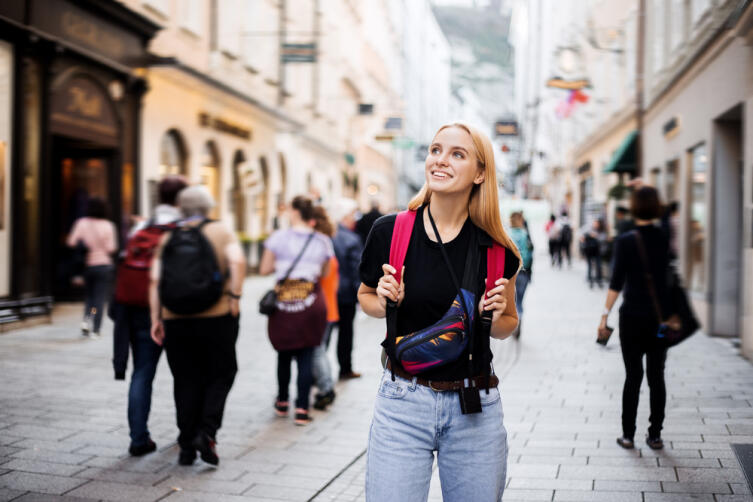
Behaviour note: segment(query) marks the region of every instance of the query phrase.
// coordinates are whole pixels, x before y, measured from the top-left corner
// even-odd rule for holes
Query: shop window
[[[17,276],[19,280],[19,288],[22,293],[38,293],[41,284],[40,267],[40,223],[41,219],[40,206],[40,161],[42,93],[42,70],[37,62],[29,58],[24,58],[22,67],[23,131],[21,135],[23,158],[22,177],[21,216],[18,228],[23,228],[24,232],[19,232],[19,256],[23,256],[25,260],[21,260]]]
[[[215,207],[210,214],[212,218],[219,218],[220,188],[220,160],[218,150],[214,141],[208,141],[204,146],[202,153],[202,159],[200,173],[200,183],[207,187],[215,202]]]
[[[679,200],[678,199],[677,186],[677,174],[679,161],[676,159],[668,162],[666,168],[664,180],[664,193],[667,203]]]
[[[706,288],[705,245],[707,230],[707,207],[706,203],[708,160],[706,145],[702,144],[689,151],[690,169],[690,180],[691,186],[689,212],[690,225],[688,235],[688,270],[689,286],[692,291],[703,292]]]
[[[187,154],[184,142],[180,133],[176,129],[171,129],[164,135],[160,144],[160,164],[159,169],[161,177],[168,175],[187,175]]]

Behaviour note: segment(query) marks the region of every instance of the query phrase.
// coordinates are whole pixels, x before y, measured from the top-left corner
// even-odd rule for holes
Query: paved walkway
[[[315,412],[312,426],[296,428],[290,419],[275,419],[271,407],[276,392],[274,353],[265,336],[265,320],[255,313],[255,298],[271,284],[266,279],[249,280],[238,348],[240,370],[228,401],[224,426],[218,435],[221,464],[215,471],[198,461],[194,467],[178,467],[170,373],[163,357],[157,374],[150,426],[159,451],[139,459],[127,456],[126,383],[114,381],[111,368],[111,335],[98,340],[81,339],[76,330],[77,310],[63,308],[53,324],[0,335],[0,500],[37,501],[107,500],[138,501],[363,501],[364,454],[375,390],[380,373],[378,344],[384,330],[382,322],[358,317],[355,365],[364,378],[337,385],[338,398],[329,413]],[[502,394],[510,440],[507,502],[522,500],[649,502],[694,500],[724,502],[753,500],[729,446],[733,443],[753,443],[753,365],[740,357],[729,341],[697,336],[671,352],[668,362],[668,400],[664,452],[654,452],[642,445],[631,453],[617,447],[623,367],[616,339],[605,349],[594,343],[595,326],[603,300],[602,291],[589,291],[581,279],[581,270],[550,271],[541,258],[528,295],[522,340],[495,343],[498,374],[503,375]],[[645,392],[639,414],[639,435],[648,421]],[[431,488],[431,501],[442,500],[437,478]]]

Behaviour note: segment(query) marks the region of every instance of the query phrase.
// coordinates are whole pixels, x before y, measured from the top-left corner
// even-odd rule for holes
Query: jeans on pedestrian
[[[314,382],[320,394],[325,394],[333,390],[334,384],[331,366],[327,354],[327,350],[334,323],[328,323],[321,344],[314,349],[313,356],[312,369]]]
[[[352,363],[352,355],[354,331],[353,327],[356,310],[356,304],[348,304],[338,303],[338,311],[339,315],[337,353],[340,375],[348,374],[353,372]]]
[[[598,255],[587,255],[587,280],[590,286],[593,286],[594,282],[595,282],[601,287],[603,279],[602,274],[602,268],[601,257]]]
[[[152,391],[152,385],[159,359],[162,352],[162,347],[158,345],[151,339],[149,309],[129,309],[128,316],[130,343],[133,361],[133,370],[130,384],[128,400],[128,419],[132,446],[140,446],[145,444],[151,439],[147,424],[150,411]]]
[[[84,318],[92,320],[92,331],[99,334],[104,310],[104,305],[108,298],[112,281],[113,271],[113,265],[98,265],[96,266],[87,266],[84,272],[85,296],[85,301]]]
[[[619,325],[622,354],[626,372],[626,379],[624,384],[622,400],[622,424],[624,437],[633,438],[636,430],[636,421],[640,390],[644,375],[643,362],[643,355],[646,354],[646,374],[649,387],[650,416],[649,420],[650,426],[648,430],[649,436],[653,438],[660,437],[665,416],[666,392],[664,373],[667,352],[666,348],[659,347],[652,341],[658,329],[658,323],[653,319],[624,315],[620,315]]]
[[[397,376],[392,380],[390,371],[384,371],[378,390],[368,444],[366,478],[366,502],[422,502],[428,499],[434,456],[436,451],[443,498],[444,502],[488,502],[501,501],[505,484],[507,457],[507,433],[503,424],[503,413],[499,391],[495,388],[480,393],[482,413],[462,415],[458,392],[439,392]]]
[[[278,351],[278,366],[277,370],[279,390],[277,400],[284,402],[289,400],[289,387],[291,376],[291,368],[292,358],[296,359],[298,372],[297,379],[297,395],[295,406],[302,409],[308,410],[309,406],[309,395],[313,381],[312,366],[314,347],[283,351]]]
[[[515,298],[516,308],[518,315],[519,319],[522,318],[523,310],[523,301],[525,293],[531,277],[529,272],[525,270],[520,270],[517,275],[515,283],[515,288],[516,294]]]
[[[235,346],[238,334],[239,318],[228,314],[224,316],[203,318],[184,318],[164,320],[165,335],[164,346],[174,380],[174,395],[179,433],[178,442],[182,450],[194,450],[192,442],[200,432],[207,434],[210,438],[216,439],[216,434],[221,426],[226,399],[233,384],[237,369]]]

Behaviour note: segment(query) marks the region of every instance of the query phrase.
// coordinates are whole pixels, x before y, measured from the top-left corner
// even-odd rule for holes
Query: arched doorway
[[[248,230],[246,224],[246,200],[244,192],[244,174],[246,167],[246,157],[242,150],[237,150],[234,155],[232,165],[232,173],[233,179],[232,194],[233,198],[232,202],[235,225],[236,232],[245,232]]]
[[[170,129],[164,134],[160,144],[160,159],[159,172],[161,177],[168,175],[187,175],[188,156],[187,151],[186,144],[180,132],[175,129]]]
[[[214,209],[210,213],[212,218],[218,218],[219,214],[220,196],[220,159],[218,150],[216,144],[210,140],[205,143],[202,153],[202,159],[200,171],[200,183],[206,186],[214,199],[216,204]]]

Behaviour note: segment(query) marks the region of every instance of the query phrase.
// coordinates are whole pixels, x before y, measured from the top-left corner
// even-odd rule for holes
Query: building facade
[[[705,331],[713,335],[741,336],[744,354],[753,359],[753,167],[753,131],[753,78],[753,6],[748,2],[716,0],[698,0],[691,2],[651,2],[647,14],[647,56],[645,122],[643,133],[643,176],[659,188],[665,199],[679,202],[677,247],[680,257],[680,268]]]
[[[69,282],[70,251],[64,243],[72,222],[84,214],[88,197],[97,196],[109,201],[112,217],[122,235],[128,230],[128,217],[139,207],[139,143],[142,100],[147,82],[135,70],[148,62],[147,44],[158,28],[156,24],[117,3],[79,0],[30,0],[0,3],[0,100],[3,104],[0,114],[0,274],[0,318],[4,322],[18,321],[37,314],[49,313],[54,299],[76,298],[82,292]]]

